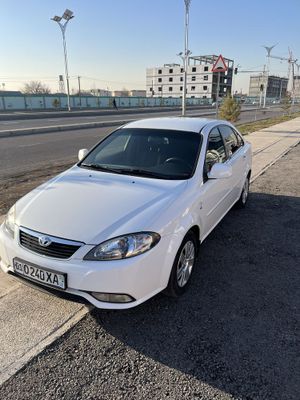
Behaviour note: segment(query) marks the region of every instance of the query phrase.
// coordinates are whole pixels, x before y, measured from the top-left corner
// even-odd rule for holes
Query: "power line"
[[[83,76],[80,76],[84,79],[86,79],[96,81],[104,82],[109,83],[130,84],[145,84],[145,81],[117,81],[105,80],[97,78],[89,77],[81,75]]]

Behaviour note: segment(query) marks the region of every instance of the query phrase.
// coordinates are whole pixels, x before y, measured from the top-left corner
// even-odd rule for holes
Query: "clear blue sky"
[[[0,16],[1,46],[0,84],[4,82],[7,90],[21,88],[23,82],[32,79],[40,79],[53,89],[57,89],[57,76],[64,73],[63,55],[61,35],[57,25],[49,19],[56,14],[61,15],[66,7],[74,11],[75,17],[69,24],[67,31],[70,76],[80,75],[94,79],[83,79],[84,89],[94,88],[144,88],[145,84],[146,67],[156,66],[172,62],[180,62],[176,54],[183,50],[184,19],[184,0],[69,0],[65,2],[58,0],[0,0],[1,11]],[[265,61],[265,50],[260,46],[278,43],[273,54],[284,56],[288,56],[288,46],[293,50],[295,57],[300,59],[300,0],[281,1],[277,0],[192,0],[190,10],[190,49],[194,55],[221,53],[226,57],[232,58],[245,69],[261,69]],[[281,63],[274,60],[271,64],[271,72],[282,75],[287,74],[287,63]],[[236,89],[248,89],[248,75],[239,74],[236,81]],[[72,79],[71,87],[76,87],[76,80]]]

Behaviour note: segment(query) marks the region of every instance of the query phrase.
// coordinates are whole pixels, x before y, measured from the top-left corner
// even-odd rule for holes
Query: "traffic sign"
[[[224,72],[228,70],[227,64],[226,66],[223,56],[222,58],[222,54],[221,56],[220,54],[213,66],[211,71],[214,72]]]

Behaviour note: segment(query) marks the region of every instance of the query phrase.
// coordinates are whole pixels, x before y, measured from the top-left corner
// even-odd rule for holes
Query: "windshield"
[[[95,148],[91,152],[78,166],[109,172],[148,177],[160,179],[188,179],[193,175],[200,150],[201,138],[200,133],[182,131],[153,129],[125,128],[114,132],[105,139]]]

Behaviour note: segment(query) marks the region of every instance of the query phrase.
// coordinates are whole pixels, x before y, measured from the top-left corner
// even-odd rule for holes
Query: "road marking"
[[[30,147],[43,144],[44,143],[39,142],[37,143],[30,144],[18,145],[18,147]]]

